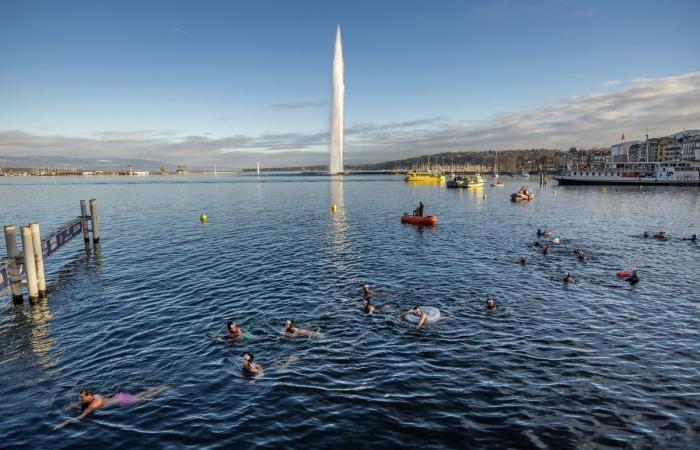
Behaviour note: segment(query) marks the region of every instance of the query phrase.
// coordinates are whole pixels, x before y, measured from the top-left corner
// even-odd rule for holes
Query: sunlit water
[[[461,192],[434,185],[407,185],[397,176],[347,176],[340,178],[265,175],[260,179],[240,176],[123,178],[0,178],[0,209],[4,223],[40,222],[44,235],[79,213],[79,199],[98,198],[102,236],[102,256],[85,259],[80,238],[46,261],[51,297],[41,305],[14,307],[5,295],[0,318],[0,447],[62,448],[85,444],[92,448],[154,448],[192,446],[203,448],[414,447],[525,448],[618,447],[697,448],[700,441],[700,299],[698,277],[700,246],[677,238],[700,230],[700,190],[693,188],[536,187],[535,182],[506,178],[506,187]],[[134,392],[164,383],[172,389],[153,400],[129,407],[98,410],[83,422],[52,432],[52,426],[80,411],[63,411],[84,385],[101,393]],[[444,319],[419,331],[396,318],[402,310],[420,303],[441,309]],[[441,220],[435,229],[400,224],[399,217],[420,201]],[[533,245],[537,228],[549,228],[563,241],[546,258]],[[361,284],[366,281],[388,296],[374,298],[379,311],[369,318],[362,314]],[[292,338],[280,334],[285,318],[322,330],[316,336]],[[240,356],[247,350],[265,367],[264,375],[253,379],[240,375]],[[259,338],[234,343],[222,338],[226,320],[233,320]],[[532,203],[514,204],[507,197],[524,181],[538,196]],[[614,274],[636,263],[642,281],[633,288]],[[664,242],[640,237],[644,230],[666,229],[674,238]],[[583,246],[591,259],[581,263],[571,254],[574,246]],[[565,269],[580,281],[567,287],[560,280]],[[485,312],[486,295],[496,298],[497,313]],[[531,259],[526,267],[513,262],[523,254]],[[197,220],[202,211],[210,217],[206,224]]]

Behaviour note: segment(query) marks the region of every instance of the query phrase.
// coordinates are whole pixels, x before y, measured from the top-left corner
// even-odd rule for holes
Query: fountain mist
[[[338,25],[336,33],[335,50],[333,64],[333,98],[331,116],[331,136],[329,174],[343,173],[343,167],[344,111],[344,67],[341,38],[340,26]]]

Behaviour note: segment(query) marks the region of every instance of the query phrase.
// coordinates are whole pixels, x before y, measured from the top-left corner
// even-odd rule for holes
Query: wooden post
[[[99,244],[100,239],[98,217],[97,210],[96,199],[92,199],[89,201],[90,207],[90,212],[92,228],[93,238],[93,244],[95,245]]]
[[[4,228],[6,245],[8,258],[12,259],[9,268],[9,274],[11,285],[13,304],[21,304],[23,301],[23,295],[21,285],[20,273],[21,273],[20,265],[17,260],[17,254],[16,233],[14,225],[5,225]]]
[[[31,226],[32,241],[36,268],[36,272],[38,287],[38,292],[39,298],[46,298],[47,291],[45,277],[41,240],[40,227],[38,223],[32,223]]]
[[[21,236],[22,240],[25,272],[26,273],[28,290],[30,303],[34,303],[38,301],[39,298],[38,293],[38,286],[34,253],[32,238],[31,227],[30,225],[21,225]]]
[[[84,243],[86,254],[90,255],[90,244],[88,224],[87,204],[87,200],[80,200],[81,212],[81,219]]]

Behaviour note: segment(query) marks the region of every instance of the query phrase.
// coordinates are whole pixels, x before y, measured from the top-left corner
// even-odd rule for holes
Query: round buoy
[[[206,214],[202,213],[200,216],[200,221],[202,222],[206,222],[208,219]]]
[[[331,210],[334,214],[337,210],[337,208],[336,204],[332,204],[331,206]]]

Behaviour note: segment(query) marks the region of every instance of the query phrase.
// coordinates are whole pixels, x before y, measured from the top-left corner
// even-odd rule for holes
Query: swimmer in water
[[[293,320],[285,320],[285,333],[288,335],[306,334],[310,334],[314,332],[312,329],[303,327],[295,327]]]
[[[241,328],[237,326],[235,322],[231,321],[227,323],[227,329],[229,334],[228,336],[233,339],[240,338],[243,334],[243,330],[241,330]]]
[[[493,311],[496,309],[496,305],[494,300],[490,295],[487,299],[486,303],[486,307],[487,311]]]
[[[247,374],[255,375],[259,374],[263,372],[263,367],[259,364],[254,362],[254,355],[246,352],[242,357],[242,371]]]
[[[627,279],[628,282],[632,285],[633,285],[637,284],[640,280],[637,273],[637,270],[633,270],[632,273],[631,277]]]
[[[693,242],[697,242],[697,235],[695,234],[693,234],[689,237],[684,237],[681,239]]]
[[[522,265],[526,265],[528,262],[528,258],[525,256],[521,256],[518,262]]]
[[[569,272],[564,272],[563,277],[563,281],[564,283],[568,283],[570,282],[575,283],[577,280],[571,276]]]
[[[653,235],[654,238],[662,240],[665,240],[667,237],[664,231],[659,231]]]
[[[544,244],[542,252],[544,255],[548,255],[550,252],[549,246]]]
[[[91,412],[96,409],[117,406],[129,406],[151,398],[169,389],[169,386],[157,386],[159,387],[150,388],[136,394],[132,394],[121,392],[116,393],[110,396],[104,396],[96,394],[89,388],[84,388],[79,391],[79,403],[82,408],[81,414],[74,418],[65,421],[54,427],[54,430],[61,428],[72,422],[76,422],[84,419]]]
[[[579,252],[577,256],[580,261],[586,261],[588,258],[582,251],[580,252]]]
[[[644,238],[648,238],[650,237],[650,233],[647,231],[645,231],[643,235]]]
[[[537,236],[543,236],[544,233],[543,232],[541,229],[538,229],[537,232]]]
[[[362,287],[364,297],[367,298],[374,294],[374,292],[372,291],[367,283],[364,283]]]
[[[533,244],[537,247],[541,247],[541,243],[538,241],[537,241]]]
[[[371,303],[371,301],[369,297],[367,297],[364,302],[364,308],[363,306],[364,314],[369,315],[373,314],[376,310],[376,309]]]
[[[420,306],[415,306],[415,307],[404,312],[402,315],[404,317],[408,315],[414,315],[420,318],[417,328],[420,329],[423,327],[428,317],[426,313],[421,310]]]
[[[543,233],[543,236],[547,237],[551,237],[553,233],[552,232],[545,229]]]

